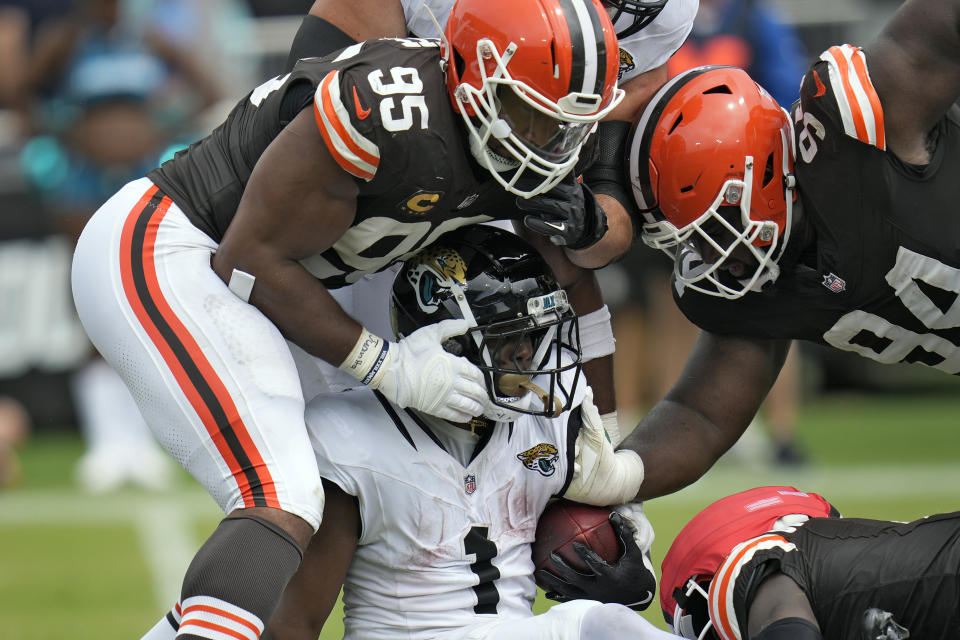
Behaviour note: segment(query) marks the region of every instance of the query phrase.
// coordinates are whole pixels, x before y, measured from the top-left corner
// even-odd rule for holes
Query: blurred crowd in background
[[[94,353],[74,315],[69,288],[71,247],[88,216],[118,189],[212,129],[240,97],[282,68],[293,36],[311,0],[0,0],[0,487],[15,485],[20,473],[14,452],[32,431],[80,430],[87,449],[76,470],[79,485],[91,491],[108,491],[129,483],[150,488],[166,487],[174,470],[169,459],[154,443],[123,383]],[[693,33],[669,65],[673,74],[698,64],[731,64],[744,67],[786,107],[790,104],[810,57],[834,42],[865,42],[898,2],[894,0],[703,0]],[[696,329],[675,309],[668,285],[670,264],[663,255],[638,243],[628,255],[599,273],[613,315],[617,347],[617,394],[622,424],[629,425],[673,384],[696,336]],[[917,367],[881,366],[849,354],[796,345],[785,370],[758,419],[771,463],[802,464],[807,460],[795,434],[797,407],[807,397],[837,390],[932,389],[944,385],[943,375]]]

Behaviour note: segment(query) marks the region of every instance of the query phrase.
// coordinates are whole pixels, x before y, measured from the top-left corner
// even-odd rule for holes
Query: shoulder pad
[[[620,73],[620,81],[624,82],[640,74],[662,66],[681,47],[692,29],[699,5],[698,0],[670,0],[652,22],[635,34],[619,39]],[[622,15],[618,21],[619,27],[630,20],[632,16]]]
[[[364,109],[360,102],[354,84],[347,88],[348,82],[341,83],[341,71],[330,71],[317,86],[313,104],[315,119],[330,152],[339,165],[350,174],[368,181],[373,180],[380,162],[380,151],[376,143],[358,130],[351,119],[355,116],[362,120],[368,116],[372,105]],[[353,89],[346,97],[342,94]]]
[[[861,48],[846,44],[831,47],[820,55],[820,60],[827,62],[828,78],[820,78],[815,67],[810,73],[816,86],[816,94],[812,97],[818,97],[825,92],[824,82],[829,82],[840,120],[843,126],[845,134],[862,142],[882,149],[886,149],[883,112],[880,100],[868,73],[866,59]]]

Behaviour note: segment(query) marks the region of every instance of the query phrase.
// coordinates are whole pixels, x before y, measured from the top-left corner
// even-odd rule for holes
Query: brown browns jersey
[[[960,624],[960,611],[956,605],[960,596],[960,511],[927,517],[909,523],[851,518],[813,518],[786,531],[772,531],[744,541],[731,549],[710,583],[708,610],[717,634],[722,640],[742,640],[747,637],[748,612],[757,588],[772,572],[779,571],[788,576],[804,591],[825,640],[843,640],[860,637],[864,610],[872,607],[891,612],[898,624],[907,627],[912,637],[936,640],[955,638]]]
[[[778,280],[761,292],[752,292],[737,300],[721,299],[674,286],[676,303],[692,322],[713,333],[764,338],[799,338],[851,351],[883,363],[918,362],[956,375],[960,370],[960,220],[954,213],[960,198],[960,110],[955,105],[935,126],[936,149],[929,165],[913,167],[886,150],[882,107],[868,75],[867,58],[859,48],[843,45],[824,52],[803,78],[800,96],[792,111],[797,152],[796,171],[803,214],[817,235],[812,251],[803,256],[784,255]]]
[[[514,199],[471,159],[460,115],[454,112],[448,97],[438,41],[418,39],[382,39],[355,44],[329,57],[301,59],[291,73],[269,80],[242,99],[218,129],[148,175],[162,190],[173,198],[197,226],[219,242],[234,215],[248,179],[263,152],[291,118],[288,100],[313,110],[317,125],[335,161],[356,179],[359,190],[355,222],[331,248],[300,262],[329,288],[342,286],[409,256],[441,234],[462,225],[514,216]]]

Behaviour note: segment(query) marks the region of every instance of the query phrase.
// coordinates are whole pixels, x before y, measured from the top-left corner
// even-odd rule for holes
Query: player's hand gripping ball
[[[637,542],[637,524],[610,508],[591,506],[562,500],[550,505],[540,517],[532,551],[537,585],[545,591],[548,598],[561,602],[577,599],[589,599],[607,603],[620,603],[636,610],[645,610],[653,600],[656,587],[656,579],[649,557],[649,550],[641,549]]]
[[[548,506],[539,519],[533,546],[533,559],[537,573],[541,569],[555,573],[550,557],[551,552],[559,555],[569,566],[582,572],[590,572],[588,567],[573,548],[573,542],[579,542],[589,547],[609,563],[615,563],[620,554],[617,537],[609,521],[610,508],[592,506],[565,500],[560,500]],[[538,578],[538,586],[544,587]]]

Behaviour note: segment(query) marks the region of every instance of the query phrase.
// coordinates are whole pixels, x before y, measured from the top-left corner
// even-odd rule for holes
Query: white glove
[[[613,511],[619,514],[633,525],[633,537],[637,546],[643,553],[642,560],[649,577],[653,582],[651,593],[655,592],[658,579],[652,563],[650,555],[655,536],[653,526],[643,512],[642,502],[632,502],[613,506]]]
[[[464,319],[449,319],[423,327],[397,342],[386,342],[364,330],[353,351],[340,367],[380,392],[398,406],[412,408],[443,419],[461,423],[469,422],[472,417],[481,415],[487,392],[482,372],[465,358],[448,353],[441,346],[444,341],[467,331],[471,325]]]
[[[643,462],[639,455],[632,451],[626,450],[615,451],[604,429],[600,415],[593,403],[592,390],[587,386],[581,407],[582,425],[576,440],[573,478],[563,497],[576,501],[599,506],[623,503],[633,499],[638,492],[644,476]]]
[[[637,545],[644,553],[649,554],[653,544],[655,537],[653,526],[643,512],[642,502],[632,502],[614,506],[612,509],[618,513],[633,524],[635,529],[634,534],[634,539]]]

